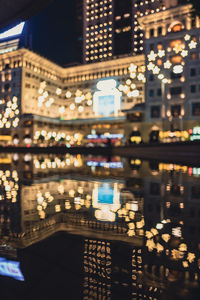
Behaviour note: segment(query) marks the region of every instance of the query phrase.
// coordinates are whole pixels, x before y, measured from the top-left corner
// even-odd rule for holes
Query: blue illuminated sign
[[[100,95],[99,97],[98,95],[99,110],[99,114],[101,115],[108,116],[114,114],[115,106],[115,96],[113,95]]]
[[[114,79],[105,79],[107,80],[102,80],[98,81],[96,86],[97,86],[98,91],[94,93],[93,98],[93,109],[95,113],[96,116],[104,116],[109,117],[107,116],[113,115],[118,116],[118,114],[121,108],[121,98],[122,94],[116,87],[118,82]]]
[[[122,134],[109,134],[105,135],[103,134],[99,136],[99,135],[94,134],[94,135],[91,134],[89,135],[85,138],[90,139],[100,139],[98,138],[103,139],[109,139],[107,138],[112,139],[120,139],[124,138],[124,135]]]
[[[113,168],[111,169],[117,168],[115,169],[119,168],[123,168],[123,163],[119,162],[102,162],[88,161],[87,164],[87,166],[92,167],[100,167]]]
[[[98,193],[98,203],[101,204],[113,204],[114,196],[114,191],[112,187],[107,183],[103,184],[100,188],[99,186]]]
[[[15,280],[24,281],[24,277],[20,269],[20,263],[16,261],[11,261],[7,260],[4,258],[0,257],[0,275],[3,276],[11,277],[15,279]]]

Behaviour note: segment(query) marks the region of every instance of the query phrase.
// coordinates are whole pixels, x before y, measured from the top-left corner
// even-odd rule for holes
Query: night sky
[[[76,19],[75,0],[53,0],[51,4],[44,9],[39,13],[26,22],[24,33],[26,33],[26,45],[28,43],[29,48],[35,52],[61,65],[66,65],[72,63],[72,64],[80,60],[78,56],[77,46],[76,39],[77,41],[76,26]]]

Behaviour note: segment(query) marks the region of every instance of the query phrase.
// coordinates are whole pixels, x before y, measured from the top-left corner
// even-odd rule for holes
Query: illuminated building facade
[[[122,109],[129,109],[137,103],[144,103],[144,86],[145,82],[144,71],[144,56],[132,57],[128,57],[95,64],[78,66],[67,68],[62,68],[32,52],[25,49],[18,50],[1,55],[1,117],[0,126],[2,134],[1,139],[17,144],[22,142],[26,144],[37,143],[51,143],[61,142],[80,145],[88,134],[92,140],[96,135],[101,136],[105,140],[111,133],[116,135],[112,137],[120,140],[124,135],[124,124],[126,121],[126,115]],[[85,144],[90,140],[86,137]]]
[[[149,15],[152,15],[157,12],[161,11],[161,12],[165,10],[166,8],[166,4],[167,4],[165,0],[149,0],[145,1],[137,0],[133,0],[133,21],[132,19],[133,26],[132,35],[133,43],[132,50],[134,54],[137,54],[144,53],[144,33],[143,29],[139,23],[138,18]]]
[[[144,50],[143,42],[144,44],[144,34],[138,22],[138,17],[149,14],[165,9],[165,6],[162,0],[150,0],[146,1],[134,0],[101,0],[103,1],[95,0],[84,0],[83,18],[84,22],[83,31],[83,63],[91,63],[99,61],[108,60],[114,57],[135,54],[142,54]]]
[[[111,55],[109,60],[76,66],[63,68],[28,50],[21,49],[0,54],[0,73],[1,77],[0,102],[0,142],[12,144],[40,144],[47,145],[64,144],[68,146],[95,145],[104,145],[111,140],[111,144],[120,145],[154,141],[160,141],[167,142],[171,141],[200,139],[199,117],[200,113],[198,78],[199,74],[198,68],[199,60],[199,18],[194,19],[189,16],[191,5],[183,5],[175,1],[153,2],[134,5],[134,9],[139,8],[144,11],[133,13],[137,14],[141,29],[145,33],[146,43],[146,55],[133,55],[116,58]],[[109,11],[105,13],[92,12],[101,7],[103,2],[88,1],[90,9],[89,14],[94,22],[100,18],[107,18],[107,22],[121,11],[126,15],[126,0],[123,7],[117,4],[111,9],[111,0],[104,8]],[[116,29],[125,25],[119,15],[114,25]],[[116,40],[117,38],[114,33],[111,39]],[[154,9],[150,9],[151,5],[156,5]],[[91,30],[95,28],[91,22]],[[123,32],[125,38],[128,31]],[[91,36],[97,34],[91,31]],[[126,20],[130,19],[127,13]],[[142,32],[138,31],[139,37]]]
[[[146,121],[149,125],[149,132],[150,140],[154,140],[171,141],[185,140],[189,139],[189,131],[199,125],[200,106],[199,99],[199,87],[198,83],[199,73],[199,42],[200,26],[198,18],[190,17],[191,5],[183,5],[174,1],[174,6],[170,7],[164,11],[140,18],[140,23],[145,32],[146,42],[146,66],[147,64],[146,77],[147,81],[146,88]]]

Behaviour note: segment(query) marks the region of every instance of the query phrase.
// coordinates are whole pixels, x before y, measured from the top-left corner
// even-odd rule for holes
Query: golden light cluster
[[[40,86],[38,92],[39,96],[38,97],[38,107],[42,107],[44,105],[47,107],[45,108],[50,108],[55,101],[55,99],[54,98],[49,96],[49,93],[46,88],[47,86],[47,85],[46,81],[44,81],[40,83]],[[61,117],[65,112],[65,106],[63,105],[59,105],[58,108],[58,113]],[[62,89],[57,87],[55,92],[57,96],[60,96],[62,93]]]
[[[80,112],[80,113],[84,111],[85,104],[87,106],[91,106],[93,103],[93,99],[91,91],[89,90],[85,92],[79,89],[77,89],[75,93],[72,93],[69,89],[66,93],[66,98],[73,101],[70,105],[69,107],[72,111],[76,109]]]
[[[47,90],[46,89],[46,81],[44,81],[40,83],[40,87],[38,91],[39,94],[38,99],[38,107],[42,107],[44,103],[47,108],[49,108],[54,102],[54,98],[50,97],[49,98],[49,94]]]
[[[132,63],[129,67],[129,77],[126,81],[125,84],[120,84],[118,88],[119,90],[120,91],[127,95],[130,98],[135,98],[139,97],[140,93],[140,92],[137,87],[137,83],[140,82],[141,82],[145,83],[146,79],[145,78],[145,66],[138,66]]]
[[[186,34],[183,41],[179,39],[177,40],[171,41],[169,46],[166,51],[163,49],[161,43],[158,47],[158,51],[156,52],[152,50],[150,52],[147,56],[148,63],[147,65],[147,69],[153,73],[160,80],[165,84],[169,82],[169,74],[165,71],[169,70],[168,71],[172,69],[172,67],[175,74],[179,74],[183,73],[185,64],[183,60],[185,58],[189,55],[190,51],[197,48],[197,43],[195,39],[188,34]]]
[[[49,203],[51,203],[54,199],[54,198],[51,194],[50,192],[45,192],[44,194],[40,192],[38,192],[36,198],[37,196],[37,210],[39,215],[41,219],[45,219],[46,214],[45,210],[46,210]],[[56,207],[55,210],[56,212]]]
[[[33,163],[35,168],[38,169],[46,170],[47,169],[56,169],[60,168],[61,169],[67,167],[73,167],[77,168],[82,166],[84,164],[80,155],[74,156],[69,155],[67,154],[64,158],[54,157],[50,158],[50,157],[34,158]]]
[[[55,142],[60,142],[65,144],[67,145],[71,145],[75,144],[80,145],[83,138],[83,134],[80,133],[68,134],[65,132],[60,132],[43,130],[39,131],[39,130],[35,132],[34,140],[37,141],[45,142],[46,141],[50,142],[53,144],[57,143]]]
[[[0,103],[3,107],[1,108],[0,119],[0,128],[9,128],[14,127],[14,128],[18,127],[19,123],[19,119],[18,115],[19,115],[18,101],[17,97],[13,96],[12,100],[1,100]]]
[[[111,266],[112,262],[111,261],[111,247],[110,242],[102,240],[86,239],[84,242],[84,261],[83,259],[85,276],[84,279],[84,299],[90,299],[92,294],[93,299],[110,299],[111,293],[111,271],[112,273]]]
[[[184,240],[182,236],[182,222],[178,227],[174,227],[170,219],[162,221],[155,226],[155,228],[151,228],[151,230],[145,232],[146,240],[146,246],[149,252],[155,251],[158,253],[162,253],[170,260],[174,261],[181,262],[183,268],[189,268],[192,263],[197,262],[195,253],[189,251],[188,247]],[[170,230],[168,229],[169,225],[171,229],[172,234],[169,234]],[[173,241],[176,240],[175,244]]]
[[[143,236],[144,234],[144,224],[145,226],[144,218],[139,209],[139,206],[138,201],[128,201],[117,211],[118,217],[119,218],[123,218],[125,221],[127,225],[127,235],[131,237],[136,236],[136,235]]]
[[[15,203],[17,201],[17,197],[19,188],[18,181],[19,181],[18,172],[15,170],[11,171],[9,170],[5,170],[7,171],[0,170],[0,183],[3,189],[3,193],[1,193],[0,198],[0,200],[5,200],[5,199],[9,200],[13,203]]]

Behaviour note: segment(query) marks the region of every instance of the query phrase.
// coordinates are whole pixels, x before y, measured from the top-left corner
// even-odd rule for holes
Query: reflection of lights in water
[[[13,160],[15,161],[19,160],[19,154],[15,153],[14,155],[13,153]]]
[[[26,162],[30,162],[32,159],[32,155],[31,154],[28,154],[24,155],[24,161]]]
[[[172,228],[172,234],[176,237],[181,237],[182,235],[181,227],[175,227],[177,228]]]
[[[98,220],[105,221],[114,222],[116,217],[115,214],[120,207],[121,207],[120,200],[120,193],[118,189],[118,185],[119,184],[115,183],[113,188],[109,183],[106,183],[101,186],[100,187],[98,183],[95,183],[93,193],[92,200],[93,208],[97,209],[95,212],[95,216]]]
[[[157,224],[156,227],[157,229],[153,228],[149,231],[144,232],[147,240],[146,241],[146,248],[147,246],[149,252],[155,251],[159,253],[163,252],[167,257],[170,260],[176,261],[180,261],[182,263],[182,267],[185,268],[189,268],[190,264],[194,263],[196,257],[195,253],[189,252],[188,246],[187,245],[184,241],[182,237],[182,231],[181,227],[174,227],[171,229],[172,233],[172,236],[168,233],[163,233],[165,224],[169,224],[172,222],[169,220],[163,220],[162,222]],[[170,229],[168,226],[166,229],[168,232]],[[173,249],[168,249],[171,247]],[[175,245],[174,241],[176,241]],[[158,231],[163,230],[160,232]]]
[[[0,257],[0,275],[2,276],[6,276],[14,278],[15,280],[24,281],[24,277],[21,271],[20,267],[20,263],[16,261],[10,261],[2,257]]]
[[[12,172],[9,170],[4,171],[0,170],[0,178],[1,178],[0,182],[2,187],[1,190],[2,195],[0,195],[0,200],[4,200],[5,199],[10,201],[14,204],[17,200],[18,191],[19,189],[19,185],[17,184],[18,180],[19,180],[17,171],[15,170],[12,171]],[[6,193],[4,196],[4,192]]]

